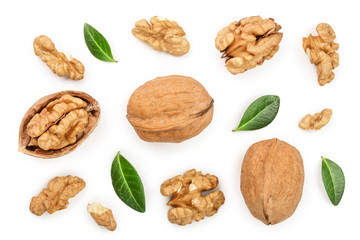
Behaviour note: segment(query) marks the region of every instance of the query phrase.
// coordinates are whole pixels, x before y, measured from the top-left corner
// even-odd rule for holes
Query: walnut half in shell
[[[100,107],[97,101],[92,97],[86,93],[77,91],[63,91],[43,97],[31,106],[24,116],[20,126],[19,135],[19,151],[32,156],[43,158],[54,158],[62,156],[71,152],[86,139],[89,134],[93,131],[99,121],[100,113]]]

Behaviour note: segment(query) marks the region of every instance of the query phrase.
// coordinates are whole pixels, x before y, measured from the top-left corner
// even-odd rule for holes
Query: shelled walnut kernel
[[[329,122],[332,115],[332,110],[330,109],[325,109],[319,113],[315,113],[312,117],[310,114],[307,114],[299,123],[299,127],[305,130],[318,130],[325,126]]]

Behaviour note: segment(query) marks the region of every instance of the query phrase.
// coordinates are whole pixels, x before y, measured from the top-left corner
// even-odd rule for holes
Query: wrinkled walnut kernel
[[[308,56],[311,63],[316,65],[317,69],[318,81],[319,85],[322,86],[330,82],[334,79],[335,75],[332,71],[334,69],[339,65],[339,56],[337,51],[340,45],[334,42],[336,37],[335,33],[329,24],[324,23],[320,23],[316,28],[319,36],[313,36],[310,34],[308,38],[303,38],[303,48],[305,52]]]
[[[33,156],[45,158],[52,158],[62,156],[72,151],[82,142],[83,142],[96,126],[98,122],[100,114],[100,110],[99,105],[96,100],[86,93],[73,91],[64,91],[46,96],[37,101],[25,114],[20,127],[19,136],[19,151]]]
[[[34,47],[34,51],[36,55],[41,57],[42,61],[47,63],[48,67],[56,74],[61,77],[66,76],[73,80],[79,80],[83,79],[84,75],[85,69],[82,63],[76,59],[71,57],[71,55],[66,55],[62,52],[58,52],[54,44],[51,39],[44,35],[35,38],[33,45]]]
[[[151,26],[145,19],[140,20],[135,23],[135,28],[133,28],[132,32],[135,37],[148,44],[155,50],[159,50],[164,51],[176,56],[180,56],[185,54],[189,51],[190,47],[189,43],[186,38],[182,38],[186,35],[182,28],[174,21],[155,16],[150,19]]]
[[[87,184],[81,179],[82,178],[69,176],[63,177],[56,177],[49,182],[46,189],[45,187],[38,196],[32,198],[30,205],[30,211],[34,214],[40,216],[46,211],[51,214],[59,210],[65,209],[69,203],[68,199],[72,198],[80,192]]]
[[[87,209],[87,210],[91,215],[94,220],[101,226],[103,226],[107,228],[108,230],[113,231],[115,230],[117,226],[111,210],[102,206],[100,203],[95,202],[91,204],[88,204]]]
[[[278,32],[282,27],[273,21],[273,19],[263,19],[259,16],[254,16],[252,17],[244,18],[238,22],[234,22],[219,31],[215,40],[215,46],[219,51],[224,52],[222,57],[226,59],[226,66],[229,71],[234,74],[242,73],[261,64],[266,60],[270,60],[279,49],[279,45],[283,34]]]
[[[304,117],[299,123],[299,127],[305,130],[319,130],[329,122],[332,115],[332,110],[330,109],[324,109],[323,111],[319,113],[315,113],[313,117],[309,114]]]
[[[202,220],[206,216],[210,217],[215,214],[224,202],[225,198],[222,192],[218,190],[215,191],[203,196],[201,192],[215,189],[218,184],[218,179],[216,176],[207,174],[203,175],[201,171],[197,172],[193,169],[186,172],[183,176],[179,175],[164,182],[161,186],[160,191],[162,195],[167,196],[173,195],[173,198],[166,203],[173,208],[168,211],[168,218],[171,223],[182,225],[190,224],[193,220],[198,221]]]

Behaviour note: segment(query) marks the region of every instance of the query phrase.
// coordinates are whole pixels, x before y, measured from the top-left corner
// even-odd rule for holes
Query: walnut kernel
[[[245,18],[237,22],[232,23],[226,27],[219,31],[215,40],[215,45],[217,49],[223,53],[222,57],[226,59],[226,67],[231,73],[235,74],[242,73],[261,64],[266,60],[270,60],[279,49],[279,44],[282,38],[283,34],[277,31],[281,30],[281,26],[275,23],[273,19],[263,19],[259,16],[254,16]]]
[[[132,29],[132,32],[135,37],[148,44],[155,50],[159,50],[164,51],[176,56],[180,56],[185,54],[189,51],[190,47],[189,43],[187,39],[183,38],[186,35],[182,28],[174,21],[159,17],[155,16],[150,19],[151,26],[144,18],[140,20],[135,23],[135,28]]]
[[[319,130],[329,122],[332,115],[332,110],[330,109],[325,109],[319,113],[315,113],[313,117],[309,114],[304,117],[299,123],[299,127],[305,130]]]
[[[34,51],[36,55],[41,57],[42,61],[47,63],[48,67],[56,74],[61,77],[66,76],[73,80],[79,80],[83,79],[84,75],[85,69],[82,63],[76,59],[72,58],[70,54],[66,54],[57,51],[54,44],[51,39],[44,35],[35,38],[33,45],[34,47]]]
[[[84,188],[86,184],[81,178],[68,175],[69,176],[63,177],[56,177],[49,182],[46,188],[43,189],[38,196],[32,198],[30,205],[30,211],[34,214],[40,216],[46,211],[51,214],[59,210],[66,209],[68,204],[69,204],[68,199],[72,198],[80,192]]]
[[[334,42],[336,37],[335,33],[329,24],[323,23],[317,24],[316,30],[319,36],[313,36],[310,34],[307,38],[303,38],[303,48],[305,52],[308,56],[311,63],[316,65],[317,69],[318,81],[319,85],[322,86],[330,82],[334,79],[335,75],[332,71],[334,69],[339,65],[339,56],[337,51],[340,45]]]
[[[168,218],[171,223],[175,223],[179,225],[183,225],[190,224],[193,220],[198,221],[202,220],[206,216],[210,217],[214,215],[225,201],[225,197],[221,191],[217,190],[204,196],[202,194],[203,191],[211,190],[216,188],[218,184],[218,179],[216,176],[207,174],[203,175],[200,170],[198,173],[194,168],[184,173],[184,176],[179,175],[164,182],[161,186],[160,191],[162,195],[167,196],[173,195],[173,198],[166,204],[172,207],[168,212]]]
[[[55,93],[40,99],[28,110],[23,119],[20,127],[19,136],[19,151],[33,156],[45,158],[52,158],[62,156],[74,150],[92,131],[96,126],[98,122],[100,114],[100,110],[99,105],[96,100],[86,93],[73,91],[62,91],[64,92]]]
[[[88,204],[87,209],[87,210],[91,215],[94,220],[101,226],[103,226],[107,228],[108,230],[113,231],[115,230],[117,226],[111,210],[102,206],[100,203],[95,202],[91,204]]]

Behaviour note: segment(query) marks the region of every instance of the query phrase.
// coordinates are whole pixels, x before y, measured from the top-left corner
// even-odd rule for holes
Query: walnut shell
[[[275,138],[258,142],[252,145],[248,150],[243,161],[241,171],[241,191],[247,206],[253,216],[266,224],[266,225],[279,223],[292,215],[296,209],[302,195],[303,184],[304,180],[304,170],[302,157],[297,149],[285,142]]]
[[[159,77],[145,83],[134,91],[129,100],[127,108],[127,119],[134,128],[139,137],[145,141],[152,142],[181,142],[197,135],[208,126],[212,119],[213,113],[213,100],[204,87],[199,82],[192,78],[178,75],[170,75],[172,76]]]
[[[100,107],[97,101],[92,97],[88,94],[83,92],[77,91],[62,91],[43,97],[33,104],[25,114],[20,125],[19,136],[19,142],[18,151],[33,156],[41,158],[54,158],[62,156],[67,154],[71,152],[83,142],[87,138],[97,125],[100,117]],[[56,149],[44,150],[37,146],[32,144],[31,142],[33,139],[28,133],[28,124],[38,112],[39,114],[49,103],[59,99],[65,95],[68,95],[79,98],[87,103],[86,111],[88,116],[88,121],[82,133],[76,135],[76,142],[72,144],[66,146],[60,149]],[[57,122],[51,124],[56,126]],[[65,117],[63,115],[59,121]]]

